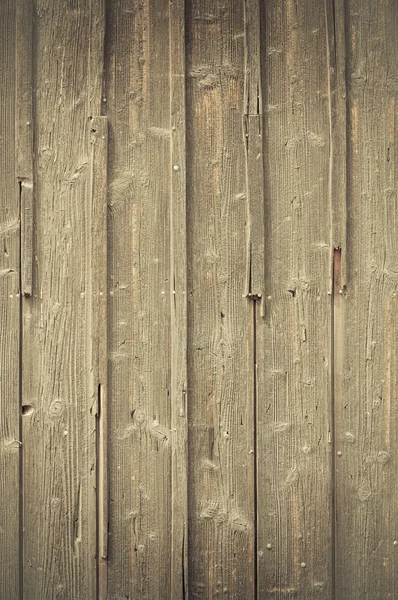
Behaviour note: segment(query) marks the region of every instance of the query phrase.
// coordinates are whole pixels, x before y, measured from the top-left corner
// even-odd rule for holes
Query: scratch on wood
[[[77,490],[75,503],[73,517],[73,553],[76,555],[78,551],[79,544],[81,543],[82,527],[82,509],[81,486],[81,482],[79,481]]]

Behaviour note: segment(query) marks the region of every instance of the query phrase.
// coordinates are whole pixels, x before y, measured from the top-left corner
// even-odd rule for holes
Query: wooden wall
[[[397,186],[398,4],[393,0],[224,0],[1,0],[0,17],[0,600],[273,600],[379,600],[398,597],[398,209]]]

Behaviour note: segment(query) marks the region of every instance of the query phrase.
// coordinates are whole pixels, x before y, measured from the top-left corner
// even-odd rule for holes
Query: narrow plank
[[[346,50],[345,27],[345,11],[344,0],[325,0],[325,11],[327,26],[327,38],[329,90],[329,118],[330,130],[329,134],[330,146],[330,152],[329,195],[332,208],[332,248],[340,250],[340,256],[341,285],[344,286],[347,278],[347,205],[346,201],[347,193],[347,161],[346,152],[347,144],[346,99],[347,95],[346,86]]]
[[[108,124],[107,117],[102,116],[90,119],[90,134],[91,150],[90,165],[91,169],[90,182],[91,202],[89,209],[88,221],[91,225],[91,264],[89,268],[91,276],[90,284],[91,312],[90,326],[91,334],[90,348],[91,352],[90,389],[92,412],[95,419],[96,437],[92,442],[93,456],[96,461],[96,469],[92,476],[96,495],[96,504],[97,526],[98,595],[100,599],[107,597],[107,556],[108,532],[107,419],[108,415],[107,398],[107,167],[108,145]]]
[[[187,411],[188,402],[187,393],[187,262],[186,199],[186,105],[185,36],[185,0],[174,0],[170,5],[170,84],[171,172],[170,244],[171,248],[170,254],[171,266],[170,270],[171,350],[171,395],[172,467],[172,525],[171,568],[171,598],[176,600],[189,598],[188,552],[188,486],[187,477],[188,463],[187,454],[188,434]]]
[[[319,598],[332,599],[333,588],[331,417],[330,413],[331,381],[331,303],[330,276],[331,254],[331,202],[329,190],[330,164],[329,160],[330,100],[328,74],[327,25],[324,5],[310,0],[301,3],[280,1],[263,4],[261,13],[263,70],[265,185],[266,207],[266,266],[264,318],[258,313],[256,323],[257,402],[257,423],[258,597],[303,600]]]
[[[32,78],[33,74],[32,63],[32,48],[33,6],[31,1],[17,0],[16,5],[16,31],[17,41],[16,64],[16,96],[17,100],[16,131],[17,144],[16,149],[16,175],[20,184],[21,216],[21,283],[22,293],[28,296],[32,294],[33,246],[33,158],[32,115]]]
[[[20,338],[20,234],[18,184],[15,175],[15,162],[16,78],[15,74],[16,38],[16,14],[15,3],[11,0],[0,3],[0,58],[2,67],[0,71],[0,278],[0,455],[0,592],[0,598],[19,599],[19,540],[20,514],[19,505],[20,483],[20,401],[19,362]]]
[[[243,129],[246,153],[246,191],[248,208],[247,225],[248,238],[247,261],[247,285],[245,293],[250,297],[261,297],[264,290],[264,237],[265,233],[264,214],[264,175],[263,152],[263,112],[260,53],[260,9],[259,0],[244,0],[245,38],[244,36],[245,59],[244,99],[243,116]]]
[[[172,469],[172,454],[183,441],[183,416],[177,433],[171,429],[182,400],[182,394],[183,374],[179,371],[184,350],[175,346],[181,342],[184,305],[182,294],[184,290],[182,254],[183,230],[175,231],[173,258],[171,252],[171,210],[173,210],[173,228],[181,225],[184,179],[182,114],[176,114],[176,130],[173,134],[174,160],[181,167],[178,172],[171,169],[170,138],[170,0],[135,2],[131,0],[118,0],[107,5],[106,82],[106,113],[109,119],[109,205],[109,344],[110,358],[108,387],[112,409],[109,418],[109,559],[108,578],[109,598],[118,600],[122,597],[162,600],[172,599],[171,577],[176,571],[176,557],[171,548],[181,551],[181,530],[176,522],[172,532],[172,523],[183,503],[183,498],[172,494],[173,479],[181,463],[175,461]],[[176,281],[176,311],[173,317],[173,343],[171,329],[171,293],[174,289],[172,266],[179,260]],[[181,62],[173,62],[177,75]],[[174,103],[179,94],[175,86]],[[171,354],[175,362],[171,373]],[[171,191],[175,196],[171,209]],[[176,47],[174,61],[179,60]],[[177,26],[174,13],[173,28]]]
[[[96,491],[92,479],[96,472],[96,454],[92,451],[96,433],[90,381],[93,338],[92,321],[94,268],[92,256],[95,214],[91,212],[92,193],[90,159],[91,152],[89,110],[90,66],[90,36],[93,6],[80,7],[75,1],[57,0],[34,2],[34,77],[36,91],[33,130],[35,162],[33,176],[35,187],[33,296],[23,299],[23,416],[24,556],[23,573],[24,595],[34,600],[43,600],[58,597],[95,599],[97,594],[97,574]]]
[[[188,446],[189,476],[189,568],[190,596],[200,599],[222,597],[236,599],[255,597],[255,561],[253,373],[253,304],[244,295],[247,285],[246,261],[248,212],[245,145],[242,134],[242,116],[245,100],[245,14],[243,2],[220,3],[215,0],[190,1],[186,2],[187,76],[187,168],[188,304],[189,442]]]
[[[337,534],[336,597],[344,599],[375,598],[393,598],[398,596],[397,562],[398,538],[398,493],[397,364],[398,358],[396,338],[397,322],[397,147],[398,39],[398,5],[391,0],[378,4],[350,0],[345,2],[347,47],[347,65],[348,217],[348,275],[346,292],[339,296],[339,352],[342,357],[337,376],[341,381],[341,394],[336,399],[336,444]]]

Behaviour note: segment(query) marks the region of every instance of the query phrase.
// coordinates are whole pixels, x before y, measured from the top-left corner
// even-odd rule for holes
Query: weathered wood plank
[[[188,468],[187,455],[188,436],[187,409],[188,405],[187,390],[187,286],[186,167],[186,105],[185,32],[185,0],[173,0],[170,4],[170,81],[171,175],[170,239],[171,248],[170,255],[171,265],[170,269],[171,351],[171,394],[172,486],[172,511],[171,580],[171,599],[181,599],[188,598],[189,577],[188,572],[188,489],[187,472]]]
[[[183,335],[183,262],[176,265],[177,255],[171,255],[171,210],[173,210],[174,226],[180,227],[183,208],[183,181],[184,177],[182,116],[176,113],[176,130],[173,134],[175,160],[181,162],[179,172],[172,169],[170,149],[170,0],[136,2],[132,0],[120,0],[108,4],[106,109],[110,126],[109,148],[110,206],[109,229],[109,322],[110,339],[109,391],[112,408],[109,424],[109,451],[110,521],[108,585],[110,598],[130,597],[152,600],[171,600],[172,549],[182,541],[171,537],[173,521],[184,500],[172,495],[172,484],[177,462],[172,471],[172,452],[177,450],[183,429],[172,432],[172,422],[183,398],[176,397],[184,378],[180,371],[183,349],[171,376],[171,354],[177,360],[176,335]],[[172,340],[171,327],[171,293],[175,288],[177,297]],[[180,252],[184,233],[174,230],[174,251]],[[173,287],[172,260],[178,289]],[[176,75],[181,64],[173,62]],[[176,404],[172,410],[171,393]],[[171,191],[174,195],[171,208]]]
[[[20,338],[20,233],[18,186],[15,174],[15,152],[16,88],[15,66],[16,44],[16,14],[15,3],[11,0],[0,3],[0,60],[2,66],[0,70],[0,270],[0,306],[1,310],[0,327],[0,467],[0,598],[19,599],[19,537],[20,515],[19,505],[20,483],[20,411],[19,360]]]
[[[345,2],[346,12],[347,59],[348,225],[347,289],[340,296],[335,322],[339,329],[338,347],[336,351],[342,358],[336,369],[336,378],[341,379],[341,392],[336,398],[336,445],[337,532],[336,597],[346,600],[393,598],[398,597],[397,561],[398,541],[398,466],[397,330],[398,261],[397,256],[397,155],[398,31],[398,4],[392,0],[380,4],[350,0]],[[340,286],[336,284],[336,297]]]
[[[245,33],[244,37],[245,63],[243,121],[244,140],[246,152],[246,190],[248,211],[247,220],[247,286],[245,292],[248,297],[261,297],[264,290],[264,237],[265,233],[264,212],[264,175],[263,152],[263,112],[260,49],[260,9],[259,0],[244,0],[244,13]]]
[[[346,51],[345,28],[345,11],[344,0],[325,0],[325,11],[327,27],[327,46],[329,67],[328,71],[329,85],[329,121],[330,127],[329,136],[330,150],[329,196],[332,209],[332,249],[340,249],[340,260],[341,286],[345,285],[347,275],[346,270],[347,244],[347,208],[346,204],[347,188],[347,170],[346,149],[347,145],[346,100]]]
[[[90,164],[91,152],[89,110],[90,69],[93,59],[90,55],[90,35],[95,4],[83,8],[67,0],[44,0],[34,2],[35,109],[34,114],[34,178],[35,186],[33,295],[23,300],[23,418],[24,554],[24,595],[34,600],[43,600],[58,597],[95,599],[97,584],[96,481],[92,480],[96,472],[96,428],[91,377],[93,365],[93,307],[98,301],[92,295],[96,291],[98,270],[104,263],[94,264],[93,249],[96,242],[104,240],[104,231],[99,235],[95,213],[92,209],[93,187],[90,175],[96,169]]]
[[[189,449],[189,568],[190,596],[202,599],[220,597],[251,599],[255,597],[255,556],[253,378],[253,304],[244,295],[247,287],[246,264],[247,251],[246,224],[248,210],[245,145],[242,134],[242,114],[244,110],[245,49],[244,2],[219,3],[215,0],[187,1],[187,174],[188,216],[188,297]]]
[[[33,248],[33,167],[32,104],[33,100],[32,79],[33,74],[32,63],[33,49],[32,45],[33,7],[31,0],[17,0],[16,5],[16,31],[17,41],[16,64],[16,97],[17,101],[16,130],[16,173],[20,186],[21,216],[21,283],[22,293],[26,295],[32,294]]]
[[[330,276],[331,254],[331,203],[329,191],[330,164],[329,157],[330,106],[328,78],[327,27],[324,5],[310,0],[300,3],[280,1],[262,4],[263,75],[266,220],[266,267],[264,317],[257,315],[256,326],[257,398],[257,418],[258,598],[332,599],[332,520],[331,417],[330,412],[331,382],[331,305]]]
[[[90,139],[91,145],[90,168],[90,192],[91,202],[88,207],[88,221],[92,234],[88,236],[90,247],[91,263],[89,267],[91,311],[90,326],[91,337],[89,344],[91,355],[90,381],[91,413],[94,418],[93,425],[96,430],[96,436],[91,443],[93,459],[96,463],[96,469],[92,473],[93,486],[96,491],[96,507],[92,507],[96,514],[98,549],[97,547],[98,593],[100,599],[107,597],[107,556],[108,534],[108,483],[107,460],[107,423],[108,417],[107,394],[107,172],[108,126],[107,117],[93,117],[90,121]]]

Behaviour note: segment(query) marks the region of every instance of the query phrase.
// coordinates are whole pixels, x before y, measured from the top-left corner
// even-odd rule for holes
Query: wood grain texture
[[[245,50],[245,23],[243,2],[220,3],[215,0],[187,1],[187,113],[188,287],[189,459],[189,569],[190,597],[198,599],[225,597],[236,599],[255,597],[255,561],[253,372],[253,323],[251,302],[244,296],[246,288],[247,210],[246,155],[242,131],[242,114],[244,110]]]
[[[188,564],[188,484],[187,478],[188,462],[187,452],[188,438],[187,409],[188,405],[187,364],[187,232],[186,153],[186,81],[185,48],[185,0],[173,0],[170,4],[170,81],[171,175],[170,237],[171,343],[171,395],[172,484],[171,565],[171,598],[181,599],[188,598],[189,581]]]
[[[308,0],[302,3],[277,1],[263,4],[261,16],[265,123],[264,157],[265,163],[266,228],[266,284],[263,317],[258,314],[256,322],[257,402],[257,421],[258,597],[303,600],[332,598],[332,481],[330,400],[331,396],[331,292],[330,284],[331,244],[331,202],[329,189],[330,113],[326,16],[323,4]]]
[[[93,244],[104,239],[104,232],[98,232],[95,212],[92,208],[93,195],[89,111],[89,66],[94,61],[90,55],[91,6],[81,7],[73,0],[37,0],[34,4],[34,77],[36,91],[34,106],[34,177],[35,187],[33,296],[23,299],[23,410],[24,562],[24,596],[33,600],[59,598],[95,598],[97,585],[96,478],[96,420],[93,408],[92,362],[95,343],[92,318],[97,283],[92,280],[103,263],[93,263]]]
[[[0,270],[0,499],[0,598],[19,599],[19,535],[20,453],[20,414],[19,361],[20,339],[20,230],[18,185],[15,173],[15,125],[16,115],[15,92],[16,16],[15,3],[11,0],[0,3],[0,60],[2,66],[0,70]]]
[[[336,451],[337,527],[336,597],[343,600],[395,598],[398,594],[397,563],[398,538],[397,395],[397,271],[397,128],[398,58],[398,6],[393,0],[378,4],[350,0],[345,3],[347,48],[348,236],[347,288],[339,300],[339,353],[342,357],[337,375],[341,380],[341,393],[336,398]]]
[[[106,108],[110,126],[109,149],[109,286],[111,295],[109,299],[109,391],[112,408],[109,424],[109,482],[110,490],[109,531],[109,597],[116,600],[125,597],[153,600],[171,598],[172,561],[176,561],[175,550],[179,545],[179,561],[182,569],[181,528],[177,531],[177,516],[183,524],[183,514],[178,514],[184,502],[182,497],[173,496],[172,485],[183,457],[175,457],[172,469],[172,455],[182,441],[183,421],[176,432],[171,429],[183,401],[184,375],[182,369],[183,346],[177,350],[176,343],[183,343],[184,281],[183,245],[184,235],[182,219],[184,207],[183,105],[178,106],[177,78],[181,76],[181,49],[176,46],[172,61],[175,72],[173,92],[176,130],[173,134],[173,157],[180,167],[179,172],[172,169],[170,146],[170,0],[136,2],[132,0],[120,0],[108,4]],[[171,304],[175,302],[173,329],[171,333]],[[171,250],[171,210],[173,214],[173,254]],[[177,27],[174,14],[172,26]],[[171,375],[171,356],[174,362]],[[178,32],[178,43],[183,32]]]

